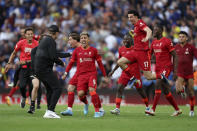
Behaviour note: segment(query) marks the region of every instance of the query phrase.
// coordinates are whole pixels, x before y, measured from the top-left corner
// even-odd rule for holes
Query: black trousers
[[[36,72],[36,75],[41,82],[43,83],[46,88],[47,92],[46,97],[47,95],[47,102],[48,110],[55,111],[55,108],[61,94],[62,90],[60,83],[57,77],[54,73],[55,72],[52,71],[44,73]]]
[[[13,86],[14,88],[17,84],[19,79],[19,75],[21,68],[22,67],[17,67],[15,71],[14,78],[13,82],[14,80],[14,86]]]
[[[29,68],[21,68],[19,75],[19,85],[21,94],[23,98],[26,98],[26,88],[28,84],[29,88],[29,94],[31,97],[31,93],[33,88],[32,82],[32,78],[30,77],[31,75],[31,69]]]
[[[37,104],[39,105],[41,101],[42,93],[41,81],[40,83],[39,81],[39,86],[37,94]]]

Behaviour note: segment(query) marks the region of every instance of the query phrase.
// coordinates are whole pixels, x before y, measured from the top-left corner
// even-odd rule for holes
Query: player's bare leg
[[[176,86],[175,84],[176,88],[176,91],[178,94],[181,93],[182,89],[183,91],[184,79],[182,77],[178,77],[176,81]]]
[[[143,71],[144,77],[148,80],[155,80],[157,78],[156,73],[154,73],[150,71]]]
[[[190,104],[190,111],[189,116],[194,116],[194,111],[195,99],[194,86],[193,87],[194,83],[194,80],[192,79],[188,79],[187,86],[188,84],[187,88],[188,87],[189,98]]]
[[[118,84],[118,87],[116,97],[116,101],[115,99],[116,103],[116,108],[115,109],[110,111],[113,115],[114,114],[119,115],[120,113],[120,106],[122,98],[123,93],[125,86],[121,84]]]
[[[33,86],[31,99],[31,103],[30,108],[28,112],[29,113],[33,114],[35,111],[35,103],[37,96],[37,94],[39,86],[39,81],[35,76],[32,81]]]

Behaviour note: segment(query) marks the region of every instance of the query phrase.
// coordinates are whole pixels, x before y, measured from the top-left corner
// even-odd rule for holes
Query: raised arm
[[[152,30],[147,26],[146,27],[145,26],[143,30],[146,32],[146,36],[142,41],[142,42],[146,42],[147,41],[151,38],[152,34]]]

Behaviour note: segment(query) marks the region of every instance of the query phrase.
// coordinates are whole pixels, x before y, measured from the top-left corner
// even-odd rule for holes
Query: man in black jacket
[[[61,118],[55,112],[55,107],[61,94],[62,89],[59,81],[57,77],[53,72],[53,68],[54,62],[60,65],[64,66],[64,64],[58,57],[56,51],[56,44],[55,40],[57,37],[59,33],[59,28],[55,25],[53,25],[48,28],[48,35],[42,36],[44,37],[40,40],[35,56],[35,63],[34,68],[35,74],[41,82],[45,85],[47,92],[47,104],[48,108],[46,111],[46,112],[43,117],[46,118]]]

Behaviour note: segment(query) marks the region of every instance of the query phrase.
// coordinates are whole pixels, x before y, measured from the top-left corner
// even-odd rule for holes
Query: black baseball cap
[[[59,29],[60,28],[56,25],[52,25],[47,29],[51,32],[60,32]]]

